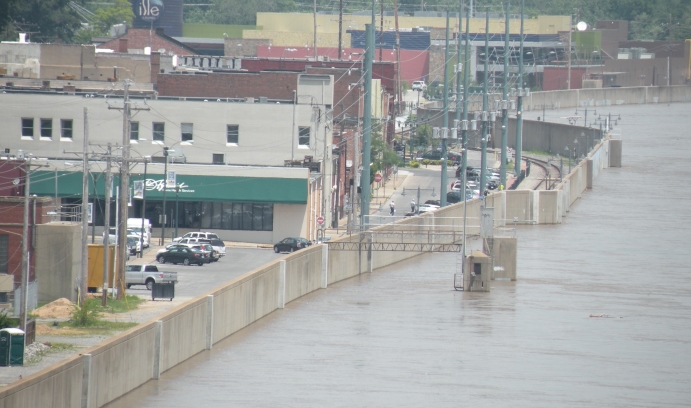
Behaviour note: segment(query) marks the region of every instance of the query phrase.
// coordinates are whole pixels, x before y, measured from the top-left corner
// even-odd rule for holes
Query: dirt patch
[[[90,333],[86,330],[69,327],[56,327],[42,324],[36,325],[36,334],[46,336],[64,336],[85,335]]]
[[[40,318],[70,318],[73,311],[74,305],[69,299],[65,298],[61,298],[54,301],[32,311],[32,314]]]

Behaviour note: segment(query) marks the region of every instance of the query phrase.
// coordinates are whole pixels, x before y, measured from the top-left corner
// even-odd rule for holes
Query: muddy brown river
[[[623,138],[624,167],[601,171],[593,190],[583,194],[560,225],[518,227],[518,282],[493,282],[490,293],[465,293],[452,290],[456,254],[430,254],[337,284],[300,299],[174,369],[108,406],[113,407],[400,407],[674,407],[691,406],[691,188],[691,104],[599,107],[598,113],[611,112],[622,115],[621,127],[614,129]],[[547,117],[567,116],[553,111]],[[526,116],[542,116],[541,111]]]

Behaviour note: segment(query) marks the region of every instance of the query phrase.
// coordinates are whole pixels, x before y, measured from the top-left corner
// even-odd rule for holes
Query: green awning
[[[178,174],[176,180],[178,185],[177,200],[182,201],[240,202],[263,203],[307,204],[308,183],[307,179],[215,176],[186,175]],[[82,194],[82,172],[57,172],[58,196],[64,198],[80,198]],[[55,196],[55,181],[56,173],[49,171],[37,171],[32,174],[30,193],[42,196]],[[147,179],[146,196],[147,200],[163,200],[164,175],[149,175]],[[91,173],[89,184],[90,197],[105,198],[105,177],[103,173]],[[168,188],[166,193],[167,199],[176,199],[176,188]],[[135,180],[143,180],[143,175],[133,174],[130,178],[130,190]],[[119,185],[119,177],[114,175],[114,186]]]

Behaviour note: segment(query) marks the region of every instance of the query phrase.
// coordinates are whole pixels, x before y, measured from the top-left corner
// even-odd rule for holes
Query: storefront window
[[[248,230],[259,231],[273,231],[273,204],[232,203],[228,202],[223,203],[219,202],[205,202],[200,204],[201,206],[200,217],[196,219],[200,220],[202,229]],[[180,219],[180,227],[193,228],[197,227],[183,225],[183,223],[192,222],[192,218]]]

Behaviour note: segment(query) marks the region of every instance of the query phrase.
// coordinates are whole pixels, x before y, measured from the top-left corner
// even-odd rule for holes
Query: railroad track
[[[561,171],[560,166],[550,162],[532,157],[524,156],[525,160],[531,163],[531,167],[536,166],[542,170],[542,177],[540,177],[538,182],[533,189],[534,190],[542,189],[549,190],[553,189],[561,179]],[[533,173],[532,169],[530,173]]]

